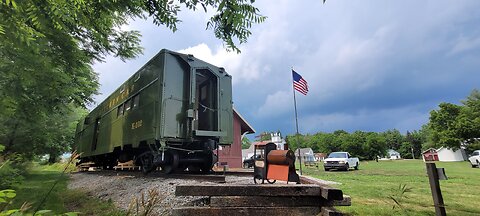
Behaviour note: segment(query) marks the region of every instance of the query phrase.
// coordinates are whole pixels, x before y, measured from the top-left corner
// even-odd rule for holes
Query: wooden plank
[[[218,175],[223,175],[223,174],[227,175],[242,176],[251,176],[252,178],[252,182],[253,180],[253,175],[254,177],[253,169],[251,170],[243,171],[245,170],[237,171],[231,171],[233,170],[222,172],[224,171],[215,171],[214,173]]]
[[[179,207],[172,210],[172,215],[177,216],[189,216],[193,215],[198,216],[224,216],[247,215],[286,215],[305,216],[318,215],[320,212],[320,207]]]
[[[321,207],[321,215],[324,216],[342,216],[345,215],[341,212],[337,210],[333,207]]]
[[[327,202],[323,198],[318,196],[296,197],[276,197],[254,196],[211,196],[210,199],[210,206],[215,207],[299,207],[314,206],[319,207],[325,205]]]
[[[175,195],[178,196],[320,196],[321,192],[320,186],[316,185],[179,185],[176,186]]]
[[[321,190],[321,196],[326,199],[329,200],[343,200],[343,194],[342,190],[334,188],[328,185],[322,183],[312,178],[308,178],[304,176],[301,176],[300,179],[301,183],[304,184],[314,184],[320,186]]]
[[[278,206],[282,207],[309,206],[351,206],[351,197],[344,195],[343,200],[336,200],[328,201],[321,197],[312,196],[304,197],[276,197],[254,196],[214,196],[210,197],[210,206],[217,207],[244,207],[255,206],[259,207],[263,206],[270,207]]]

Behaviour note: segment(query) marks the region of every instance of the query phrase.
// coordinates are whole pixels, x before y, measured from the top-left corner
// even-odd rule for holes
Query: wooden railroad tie
[[[120,169],[121,170],[127,169],[128,170],[136,170],[136,169],[140,170],[140,166],[135,166],[134,162],[135,161],[132,160],[128,161],[124,163],[122,163],[118,162],[117,166],[112,167],[116,170]]]
[[[203,206],[199,207],[193,206],[184,206],[173,208],[173,215],[226,215],[230,216],[239,215],[321,215],[342,215],[342,213],[336,210],[333,206],[351,206],[351,200],[349,196],[344,196],[342,191],[334,188],[313,184],[307,184],[289,185],[285,184],[267,185],[232,185],[224,184],[220,185],[176,185],[175,196],[208,196],[207,200],[208,206]]]

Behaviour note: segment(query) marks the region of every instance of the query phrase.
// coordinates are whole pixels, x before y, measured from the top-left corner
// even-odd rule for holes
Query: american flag
[[[308,91],[308,87],[307,82],[306,80],[302,78],[302,76],[297,73],[292,69],[293,81],[293,83],[294,89],[301,93],[305,95],[307,95]]]

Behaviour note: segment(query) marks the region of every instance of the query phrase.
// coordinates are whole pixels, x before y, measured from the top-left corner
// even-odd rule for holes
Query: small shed
[[[465,161],[467,158],[466,154],[464,150],[465,149],[460,148],[454,151],[453,149],[449,148],[442,147],[438,149],[437,148],[438,160],[441,161]]]
[[[437,150],[433,148],[430,148],[428,149],[423,152],[422,151],[423,159],[424,162],[429,161],[437,161],[439,160]]]

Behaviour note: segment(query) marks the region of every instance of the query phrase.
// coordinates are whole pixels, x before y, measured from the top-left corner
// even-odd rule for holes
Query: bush
[[[7,161],[0,164],[0,180],[1,178],[0,185],[0,190],[11,188],[13,184],[18,183],[23,180],[23,171],[14,166],[12,162]]]
[[[14,156],[10,159],[5,159],[5,155],[0,155],[0,190],[11,188],[12,184],[19,183],[23,178],[22,174],[24,173],[24,167],[20,157],[17,155],[12,155]],[[6,148],[2,145],[0,145],[0,154]]]

